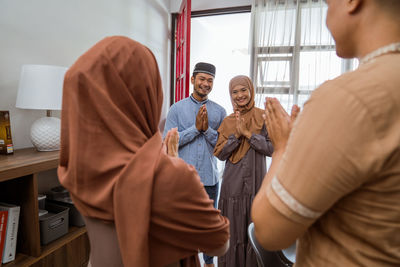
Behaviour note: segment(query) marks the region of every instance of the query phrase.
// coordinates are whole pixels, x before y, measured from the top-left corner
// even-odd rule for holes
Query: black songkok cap
[[[196,73],[205,73],[213,76],[214,77],[215,77],[216,69],[214,65],[208,63],[200,62],[196,64],[194,68],[193,75]]]

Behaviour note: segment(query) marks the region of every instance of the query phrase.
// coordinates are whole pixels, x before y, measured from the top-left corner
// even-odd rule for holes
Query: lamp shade
[[[16,108],[29,109],[54,110],[61,110],[62,100],[62,93],[64,78],[67,68],[58,66],[40,65],[23,65],[19,85],[16,103]],[[50,151],[59,150],[60,144],[60,123],[61,125],[60,118],[50,117],[50,112],[48,112],[48,117],[44,117],[37,120],[32,124],[30,134],[32,143],[36,147],[38,151]]]
[[[64,78],[67,68],[58,66],[42,65],[23,65],[19,85],[16,103],[16,108],[29,109],[56,110],[61,110],[62,96],[62,91]]]

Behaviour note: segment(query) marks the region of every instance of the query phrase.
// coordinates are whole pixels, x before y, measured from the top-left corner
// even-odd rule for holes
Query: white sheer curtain
[[[251,66],[251,76],[256,88],[256,106],[263,108],[265,96],[277,97],[288,111],[294,103],[302,107],[312,91],[326,80],[331,79],[346,71],[353,69],[357,63],[347,60],[342,60],[336,55],[334,42],[325,24],[327,6],[324,0],[253,0],[252,9]]]

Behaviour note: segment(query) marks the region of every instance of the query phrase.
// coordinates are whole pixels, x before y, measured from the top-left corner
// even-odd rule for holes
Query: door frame
[[[177,20],[179,13],[171,13],[171,33],[173,37],[171,39],[171,43],[170,48],[171,46],[170,54],[171,58],[170,69],[170,105],[174,105],[175,101],[176,68],[175,60],[176,54],[175,35],[177,24]],[[206,16],[225,15],[230,14],[244,13],[251,12],[251,5],[247,5],[245,6],[241,6],[222,8],[202,10],[195,11],[191,11],[191,18],[201,17]],[[191,77],[190,73],[188,79]]]

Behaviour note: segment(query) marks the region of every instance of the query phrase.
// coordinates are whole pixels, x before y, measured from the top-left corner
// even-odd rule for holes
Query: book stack
[[[0,262],[7,263],[15,259],[16,252],[17,236],[19,219],[20,211],[20,207],[16,205],[9,204],[0,202],[0,258]]]

